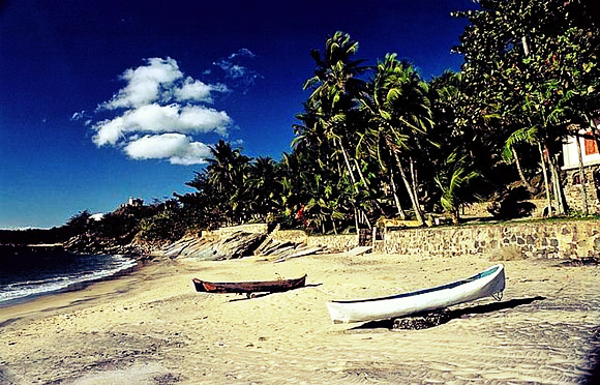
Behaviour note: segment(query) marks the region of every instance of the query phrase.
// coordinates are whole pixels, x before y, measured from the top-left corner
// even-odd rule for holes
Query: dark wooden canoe
[[[305,285],[307,274],[299,278],[287,279],[282,279],[270,281],[253,281],[231,282],[214,282],[204,281],[194,277],[193,281],[196,291],[200,292],[219,293],[245,293],[245,294],[261,292],[267,292],[271,293],[278,292],[282,292],[297,288],[304,287]]]

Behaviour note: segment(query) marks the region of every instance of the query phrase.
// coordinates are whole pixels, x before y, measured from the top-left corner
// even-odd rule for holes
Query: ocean
[[[20,300],[27,300],[40,295],[73,289],[91,282],[111,277],[135,267],[137,263],[135,259],[124,255],[109,255],[105,254],[93,255],[78,255],[66,252],[60,249],[46,248],[36,248],[21,246],[0,246],[0,308]]]

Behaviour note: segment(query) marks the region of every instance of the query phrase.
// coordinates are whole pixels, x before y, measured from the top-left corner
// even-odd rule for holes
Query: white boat
[[[438,309],[491,296],[500,299],[505,287],[505,274],[503,265],[499,264],[470,277],[443,285],[395,295],[375,298],[352,300],[334,300],[326,303],[333,323],[365,322],[370,321],[385,320]]]

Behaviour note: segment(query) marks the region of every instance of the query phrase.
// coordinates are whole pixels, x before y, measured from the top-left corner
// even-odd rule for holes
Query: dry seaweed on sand
[[[449,321],[450,319],[450,311],[446,308],[433,312],[424,313],[395,319],[393,324],[392,329],[417,330],[425,329],[441,325]]]

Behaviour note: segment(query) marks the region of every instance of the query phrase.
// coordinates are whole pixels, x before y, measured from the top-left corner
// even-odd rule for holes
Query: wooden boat
[[[196,291],[200,292],[217,293],[237,293],[246,294],[262,292],[267,292],[271,293],[278,292],[282,292],[306,286],[305,285],[307,274],[299,278],[287,279],[281,279],[270,281],[253,281],[231,282],[214,282],[204,281],[194,277],[193,281]]]
[[[333,323],[363,322],[390,319],[427,311],[430,311],[490,296],[500,299],[505,286],[505,277],[504,266],[499,264],[470,277],[440,286],[384,297],[354,300],[337,300],[326,302]]]

